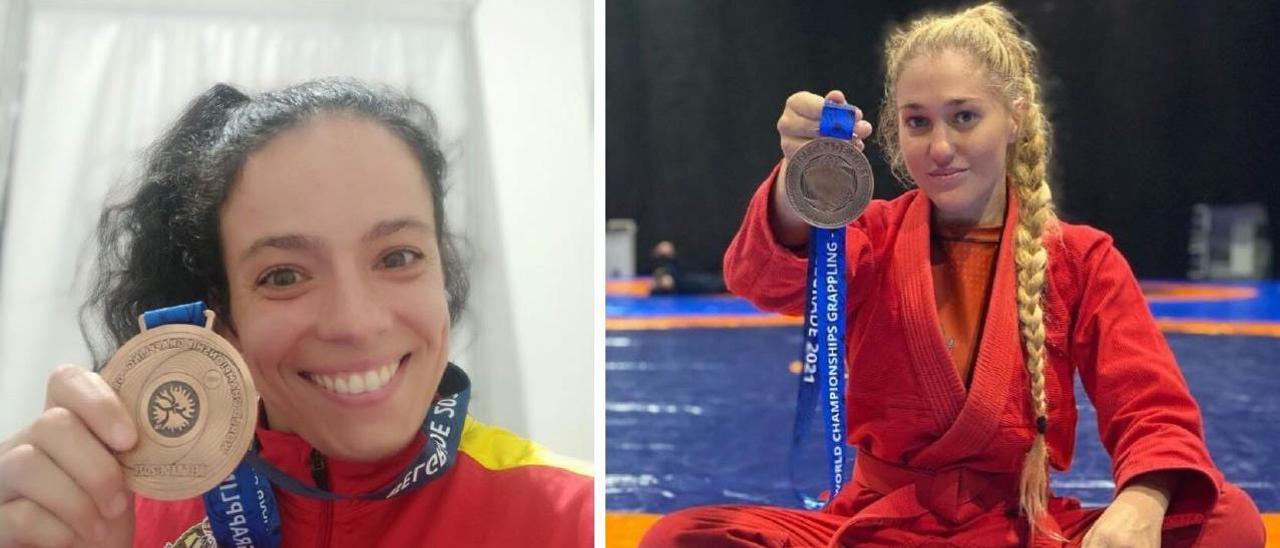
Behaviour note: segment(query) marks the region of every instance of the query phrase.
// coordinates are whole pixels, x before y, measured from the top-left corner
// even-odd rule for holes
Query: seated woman
[[[1080,544],[1087,546],[1262,546],[1264,532],[1258,510],[1245,491],[1225,480],[1208,455],[1199,410],[1128,266],[1109,236],[1094,228],[1061,222],[1054,215],[1047,175],[1051,131],[1042,101],[1035,49],[1009,11],[990,3],[951,15],[923,17],[892,33],[886,43],[886,87],[880,113],[881,145],[896,174],[918,187],[891,201],[875,201],[847,228],[848,338],[847,441],[857,449],[853,479],[821,512],[749,506],[696,507],[665,516],[646,536],[647,546],[1000,546]],[[728,288],[764,309],[798,315],[804,308],[809,230],[787,200],[777,176],[800,147],[818,135],[824,97],[802,92],[791,96],[778,123],[784,160],[756,191],[741,228],[724,257]],[[1078,500],[1053,495],[1048,488],[1048,466],[1065,471],[1072,461],[1077,415],[1072,380],[1077,373],[1096,410],[1102,443],[1112,458],[1116,497],[1106,508],[1082,508]],[[870,123],[857,122],[855,147],[872,133]],[[845,102],[837,90],[824,99]]]
[[[455,407],[462,432],[456,445],[433,443],[424,422],[441,397],[470,387],[464,371],[448,363],[450,328],[466,302],[468,282],[449,235],[443,204],[446,166],[430,109],[416,100],[349,80],[325,79],[251,97],[220,83],[198,97],[150,150],[141,182],[132,198],[103,212],[99,227],[100,254],[94,291],[84,310],[104,323],[111,340],[95,350],[99,370],[109,353],[137,334],[140,313],[199,300],[218,314],[214,329],[241,353],[262,398],[252,457],[271,481],[275,504],[263,508],[278,518],[280,541],[291,545],[590,546],[592,542],[592,480],[584,468],[509,433],[465,416],[465,399]],[[225,523],[200,497],[171,501],[152,500],[131,493],[115,454],[137,445],[141,433],[123,402],[99,374],[64,365],[49,377],[46,411],[26,429],[0,443],[0,544],[143,546],[214,546],[216,530],[243,534],[243,522]]]

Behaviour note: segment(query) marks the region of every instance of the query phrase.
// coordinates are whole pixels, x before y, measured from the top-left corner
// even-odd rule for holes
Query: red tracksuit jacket
[[[539,546],[590,547],[593,541],[593,480],[583,466],[551,454],[540,446],[495,427],[485,425],[467,417],[455,464],[441,477],[415,491],[387,500],[320,501],[275,488],[281,518],[283,546],[357,547],[396,546],[480,547]],[[136,497],[135,546],[152,548],[167,546],[213,546],[200,498],[168,502]],[[358,463],[327,459],[326,466],[331,490],[340,493],[368,492],[384,486],[397,477],[426,442],[420,433],[417,441],[398,454],[380,463]],[[261,455],[285,473],[314,486],[309,459],[312,447],[298,436],[258,428],[257,434],[262,444]]]

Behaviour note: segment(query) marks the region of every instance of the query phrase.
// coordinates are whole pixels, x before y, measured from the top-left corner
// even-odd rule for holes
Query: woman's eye
[[[927,126],[927,120],[922,117],[908,117],[905,121],[907,127],[913,129],[917,129],[922,128]]]
[[[382,257],[380,265],[383,268],[401,268],[423,258],[423,254],[414,250],[406,249],[400,249],[387,254]]]
[[[269,272],[258,280],[258,285],[276,288],[288,287],[301,281],[301,277],[298,272],[290,269],[278,269]]]
[[[961,124],[968,124],[977,120],[978,117],[977,114],[971,111],[962,111],[957,113],[955,117],[956,121]]]

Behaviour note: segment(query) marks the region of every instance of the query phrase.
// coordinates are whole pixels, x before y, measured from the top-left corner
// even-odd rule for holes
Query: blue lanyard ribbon
[[[203,495],[210,528],[219,546],[230,547],[246,546],[274,548],[280,546],[281,524],[272,484],[307,497],[325,500],[356,499],[374,500],[391,498],[417,489],[442,476],[455,462],[469,403],[470,380],[462,369],[449,363],[438,390],[442,396],[435,401],[421,427],[427,442],[415,460],[409,464],[398,479],[376,491],[358,495],[340,495],[305,484],[286,474],[259,456],[255,447],[223,482]],[[145,312],[142,319],[147,328],[174,323],[204,324],[204,306],[203,301]]]
[[[846,418],[844,394],[846,354],[846,284],[845,279],[846,263],[845,238],[846,228],[826,229],[813,227],[810,234],[807,284],[808,296],[804,326],[805,342],[790,457],[790,468],[796,495],[806,509],[815,510],[823,508],[826,502],[802,493],[795,480],[802,444],[816,408],[821,409],[825,434],[827,476],[829,489],[828,501],[833,500],[847,480],[845,461],[845,440]],[[823,137],[852,139],[855,120],[853,107],[827,102],[822,112],[819,131]]]
[[[204,494],[203,498],[210,527],[218,546],[227,547],[241,546],[264,547],[279,547],[281,537],[281,524],[273,490],[269,482],[254,471],[246,461],[242,461],[230,476],[214,488]]]

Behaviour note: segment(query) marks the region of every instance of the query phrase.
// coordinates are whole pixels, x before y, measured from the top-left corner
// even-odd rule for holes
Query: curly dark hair
[[[203,299],[231,328],[227,285],[220,235],[220,210],[248,157],[281,133],[324,113],[353,114],[380,124],[404,141],[415,154],[429,185],[451,319],[456,321],[465,305],[470,285],[453,235],[447,229],[443,204],[446,162],[439,145],[434,115],[425,104],[387,88],[374,88],[352,79],[324,78],[249,97],[228,84],[218,83],[191,102],[173,125],[146,151],[135,192],[122,202],[106,205],[98,223],[96,267],[92,274],[89,297],[80,309],[80,327],[93,355],[96,370],[101,368],[114,350],[138,332],[137,317],[146,310]],[[106,339],[96,342],[93,332]]]

